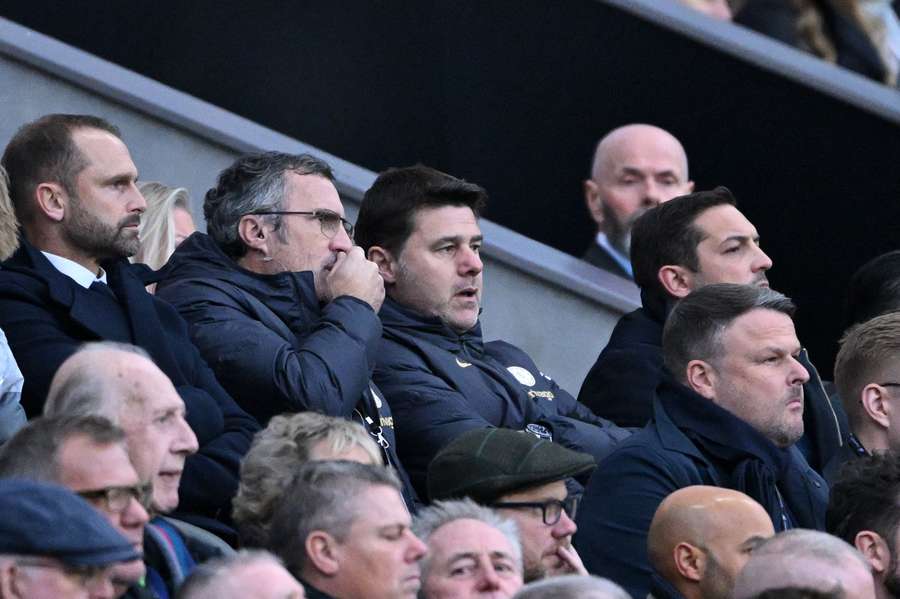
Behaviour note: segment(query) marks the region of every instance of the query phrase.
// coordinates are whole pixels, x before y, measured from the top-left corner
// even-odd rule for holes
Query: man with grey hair
[[[361,422],[382,446],[386,461],[399,470],[391,410],[370,379],[382,326],[377,314],[384,298],[384,285],[376,267],[352,241],[353,226],[346,219],[330,166],[314,156],[270,152],[244,156],[220,173],[216,186],[207,192],[203,206],[209,234],[195,233],[181,244],[158,275],[157,295],[173,304],[190,324],[190,335],[222,383],[240,405],[265,426],[272,417],[283,412],[314,411]],[[408,504],[414,505],[411,489],[407,495]]]
[[[627,278],[634,278],[629,256],[632,225],[645,211],[671,199],[692,192],[693,185],[688,176],[688,160],[682,144],[670,133],[656,126],[645,124],[630,124],[612,130],[598,142],[592,162],[590,178],[584,182],[585,199],[588,210],[598,229],[596,237],[582,258],[597,267]]]
[[[467,599],[481,597],[504,599],[511,597],[523,584],[522,554],[517,527],[513,521],[505,519],[489,508],[477,504],[470,499],[437,502],[419,512],[413,524],[413,531],[427,545],[428,553],[422,561],[422,585],[419,595],[420,599]]]
[[[308,597],[315,599],[415,599],[421,585],[419,561],[425,555],[426,547],[411,530],[411,519],[400,494],[400,484],[395,474],[387,468],[344,461],[309,462],[300,468],[292,485],[286,490],[273,518],[268,549],[280,557],[290,572],[304,583]]]
[[[284,567],[280,560],[269,552],[258,550],[242,550],[236,554],[212,560],[197,567],[175,595],[175,599],[245,599],[249,597],[256,599],[305,599],[304,588]]]
[[[667,372],[654,400],[654,418],[643,430],[617,448],[590,479],[578,516],[575,543],[589,572],[612,579],[638,598],[646,596],[651,576],[647,555],[647,534],[653,516],[663,499],[675,490],[693,485],[721,486],[740,491],[758,502],[770,516],[776,531],[799,527],[824,529],[828,487],[794,445],[803,433],[803,385],[810,376],[797,358],[801,349],[792,320],[794,305],[788,298],[767,288],[747,285],[711,284],[694,291],[675,305],[664,327],[662,346]]]
[[[608,580],[593,576],[574,576],[570,575],[554,577],[533,582],[525,586],[515,595],[513,599],[631,599],[628,593],[618,585]]]
[[[875,590],[870,565],[856,549],[841,539],[819,531],[796,529],[781,533],[763,542],[756,548],[735,582],[733,599],[749,599],[767,590],[792,587],[810,588],[823,592],[839,591],[843,596],[855,599],[875,599]]]

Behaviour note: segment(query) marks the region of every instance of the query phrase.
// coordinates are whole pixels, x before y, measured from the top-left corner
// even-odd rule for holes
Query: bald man
[[[590,178],[584,182],[585,199],[588,210],[598,227],[597,236],[582,258],[597,267],[630,279],[633,275],[629,256],[631,228],[635,220],[648,209],[693,190],[693,182],[688,180],[688,160],[682,144],[667,131],[651,125],[631,124],[613,130],[599,141],[595,151]]]
[[[822,532],[800,529],[791,529],[760,543],[736,579],[733,594],[734,599],[750,599],[765,591],[796,587],[834,593],[839,596],[851,599],[875,599],[875,590],[870,565],[856,549],[839,538]]]
[[[766,511],[754,500],[741,492],[717,487],[697,485],[683,488],[671,494],[661,503],[654,516],[648,534],[648,555],[654,571],[651,592],[652,599],[729,599],[737,576],[755,547],[775,533],[772,523]]]

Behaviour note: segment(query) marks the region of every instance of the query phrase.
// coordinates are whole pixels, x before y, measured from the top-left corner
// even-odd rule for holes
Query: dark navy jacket
[[[189,324],[190,335],[224,387],[244,409],[265,426],[272,416],[286,412],[310,411],[357,420],[365,426],[385,450],[385,460],[395,466],[406,483],[407,498],[413,505],[411,489],[397,457],[391,409],[370,380],[381,331],[380,319],[366,302],[344,295],[320,308],[312,272],[284,272],[266,276],[243,269],[203,233],[195,233],[181,244],[165,266],[156,275],[158,296],[172,303]]]
[[[827,484],[806,462],[797,448],[779,449],[744,421],[680,384],[665,378],[654,402],[654,417],[644,429],[619,445],[613,453],[598,466],[587,487],[577,517],[578,528],[574,542],[589,572],[611,579],[621,585],[634,597],[645,597],[650,586],[651,569],[648,564],[646,538],[653,515],[663,499],[675,490],[697,484],[730,488],[743,492],[759,502],[771,516],[776,531],[797,527],[824,530],[828,491]]]
[[[594,415],[548,377],[543,374],[525,352],[504,341],[482,342],[480,323],[464,334],[457,334],[437,318],[424,318],[387,298],[380,313],[384,328],[374,378],[389,400],[396,416],[401,458],[420,494],[424,494],[427,466],[437,452],[462,433],[475,428],[498,427],[520,430],[535,422],[552,430],[554,440],[570,448],[592,454],[599,460],[607,454],[617,440],[627,437],[630,433]]]
[[[198,438],[199,452],[188,457],[181,482],[179,513],[228,519],[231,499],[237,491],[240,460],[249,448],[253,434],[260,428],[255,420],[238,407],[217,381],[188,337],[186,324],[170,305],[148,293],[137,273],[141,269],[121,260],[104,264],[109,286],[116,295],[84,288],[58,270],[35,248],[23,239],[22,246],[0,269],[0,325],[6,333],[18,364],[25,378],[22,403],[31,418],[40,414],[52,378],[59,366],[84,342],[106,340],[135,344],[146,350],[160,368],[172,381],[186,405],[188,422]]]
[[[622,426],[639,427],[645,425],[652,415],[652,404],[656,389],[663,378],[662,335],[667,309],[658,305],[646,294],[642,294],[644,307],[623,316],[615,327],[608,343],[589,372],[581,388],[578,399],[597,414]],[[809,463],[821,473],[843,445],[849,430],[845,413],[841,404],[830,400],[816,370],[804,349],[799,358],[811,377],[804,387],[804,437],[798,445]]]

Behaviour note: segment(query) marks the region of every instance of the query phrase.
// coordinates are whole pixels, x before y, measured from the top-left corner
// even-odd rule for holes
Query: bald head
[[[599,228],[613,245],[626,252],[632,224],[645,211],[659,204],[692,191],[693,183],[688,180],[688,160],[682,144],[673,136],[661,128],[645,124],[631,124],[613,130],[599,141],[594,155],[590,179],[584,182],[587,207]]]
[[[763,543],[757,548],[737,578],[734,589],[734,599],[748,599],[764,591],[778,588],[801,587],[827,592],[838,589],[847,597],[858,599],[875,599],[874,583],[869,565],[857,550],[842,540],[822,532],[799,529],[794,529],[779,534]]]
[[[648,534],[648,553],[651,565],[660,575],[671,583],[687,598],[702,597],[708,599],[729,597],[735,578],[756,546],[775,533],[769,515],[758,503],[745,494],[732,490],[708,486],[690,486],[672,493],[661,503],[654,516]]]

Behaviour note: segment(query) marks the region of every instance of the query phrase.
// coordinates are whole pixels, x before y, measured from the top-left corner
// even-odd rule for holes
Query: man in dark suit
[[[138,172],[116,128],[98,117],[77,115],[48,115],[22,127],[9,143],[1,160],[10,177],[11,198],[22,228],[22,246],[0,269],[0,322],[26,381],[21,402],[30,416],[39,415],[51,380],[59,365],[85,341],[110,340],[142,346],[173,383],[186,404],[188,421],[198,438],[200,451],[187,459],[181,485],[180,511],[211,527],[214,518],[226,517],[238,483],[239,462],[259,425],[241,410],[221,387],[188,338],[185,323],[171,306],[147,293],[137,270],[126,261],[139,247],[138,228],[146,204],[135,184]]]
[[[665,130],[647,124],[631,124],[613,130],[598,142],[592,164],[591,178],[584,182],[585,199],[588,210],[598,227],[598,232],[582,258],[599,268],[629,279],[634,278],[629,257],[631,226],[645,211],[677,196],[689,193],[693,190],[693,182],[688,180],[688,162],[684,149],[678,140]]]

